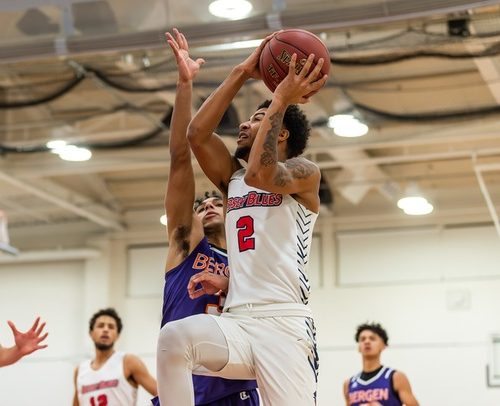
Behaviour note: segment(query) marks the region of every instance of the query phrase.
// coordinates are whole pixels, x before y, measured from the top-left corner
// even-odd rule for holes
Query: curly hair
[[[95,313],[91,318],[89,322],[89,331],[90,333],[93,329],[97,319],[102,316],[108,316],[112,318],[116,321],[118,334],[119,332],[120,334],[123,326],[122,321],[115,309],[111,308],[105,308],[107,309],[102,309]]]
[[[287,144],[287,159],[301,155],[305,149],[310,135],[310,128],[308,120],[302,110],[296,105],[289,105],[285,112],[283,120],[284,127],[289,131],[289,136]],[[267,108],[271,104],[271,100],[266,100],[258,106],[257,110],[263,108]]]
[[[371,331],[379,336],[383,341],[385,345],[388,345],[388,339],[389,341],[388,335],[385,329],[378,323],[365,323],[358,326],[356,332],[355,337],[355,341],[359,343],[359,338],[362,332],[366,330],[367,330]]]
[[[210,191],[212,192],[206,191],[205,191],[203,195],[196,198],[194,202],[193,208],[194,212],[203,202],[204,201],[209,198],[217,198],[222,200],[222,195],[218,192],[214,190]]]

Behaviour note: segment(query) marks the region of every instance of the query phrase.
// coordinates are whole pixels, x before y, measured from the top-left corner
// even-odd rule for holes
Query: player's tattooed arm
[[[291,175],[295,179],[306,179],[310,176],[317,171],[317,166],[309,160],[299,157],[289,159],[285,162],[285,166],[287,170]]]
[[[281,110],[269,116],[271,127],[266,134],[260,159],[261,164],[266,167],[276,165],[278,160],[277,141],[282,125],[284,114]]]
[[[316,173],[317,167],[312,162],[307,160],[303,158],[298,157],[287,160],[283,165],[279,167],[273,182],[276,186],[283,187],[289,184],[295,180],[307,180],[311,176]]]

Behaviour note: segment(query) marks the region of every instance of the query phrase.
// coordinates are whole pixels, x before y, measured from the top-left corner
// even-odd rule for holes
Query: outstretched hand
[[[311,53],[298,73],[299,67],[297,67],[297,54],[293,53],[289,65],[289,71],[287,75],[277,87],[274,92],[274,98],[278,98],[287,104],[305,103],[309,102],[309,98],[323,87],[328,77],[329,76],[321,74],[321,69],[324,62],[322,57],[311,71],[311,67],[314,60],[314,54]]]
[[[179,80],[185,82],[193,80],[199,71],[201,66],[206,62],[201,58],[194,60],[189,56],[189,48],[188,43],[184,35],[175,28],[174,29],[175,38],[170,32],[165,33],[167,41],[171,48],[174,54],[178,68]]]
[[[223,292],[227,292],[229,280],[226,276],[216,274],[204,271],[194,275],[191,277],[187,287],[189,296],[192,300],[202,296],[206,294],[212,295],[217,294]]]
[[[49,333],[42,334],[46,323],[44,322],[39,325],[40,317],[37,317],[34,323],[31,328],[27,331],[23,333],[23,332],[18,331],[16,327],[12,321],[8,321],[8,325],[9,325],[13,333],[14,338],[19,357],[27,355],[37,350],[42,349],[48,346],[40,343],[45,340]]]

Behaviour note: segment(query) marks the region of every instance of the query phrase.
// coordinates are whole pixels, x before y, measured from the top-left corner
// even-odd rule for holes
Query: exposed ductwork
[[[329,4],[327,8],[306,12],[294,10],[276,10],[269,14],[263,14],[236,21],[217,22],[180,27],[193,45],[232,37],[239,38],[246,36],[260,36],[279,27],[300,27],[312,30],[327,30],[344,29],[348,27],[387,23],[467,11],[475,8],[499,4],[495,1],[429,0],[416,2],[412,0],[393,0],[341,8],[336,8]],[[160,40],[161,34],[156,30],[117,34],[100,34],[98,38],[94,35],[60,37],[35,41],[31,37],[29,42],[0,46],[0,59],[7,61],[33,59],[58,55],[69,55],[90,52],[101,52],[113,50],[126,50],[159,48],[165,46]],[[12,4],[0,5],[0,10],[12,8]],[[66,3],[65,8],[73,1],[66,0],[60,3]],[[65,32],[73,32],[66,27]],[[171,28],[166,26],[162,31]],[[73,8],[79,4],[72,4]]]

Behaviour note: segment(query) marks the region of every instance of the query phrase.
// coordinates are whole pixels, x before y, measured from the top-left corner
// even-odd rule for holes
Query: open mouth
[[[241,134],[240,132],[237,140],[238,142],[242,140],[247,139],[249,138],[248,134],[242,132]]]

